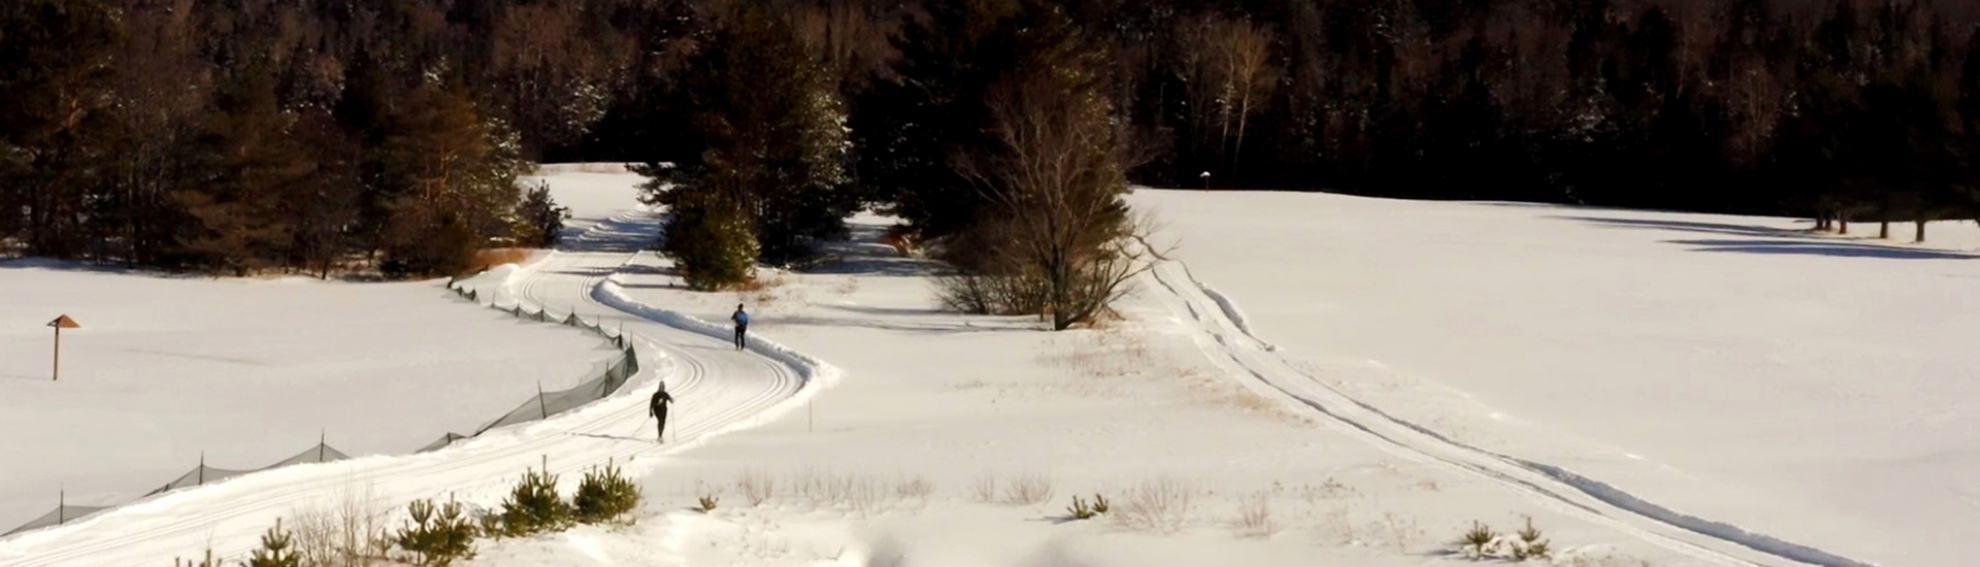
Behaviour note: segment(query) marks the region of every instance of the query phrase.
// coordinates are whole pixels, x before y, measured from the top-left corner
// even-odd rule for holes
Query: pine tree
[[[387,214],[379,238],[386,257],[382,268],[391,275],[449,275],[464,270],[473,253],[489,240],[513,236],[519,220],[514,213],[521,193],[515,181],[530,165],[521,158],[517,135],[500,122],[481,115],[474,101],[453,87],[431,81],[408,94],[386,122],[373,161],[380,172],[369,197],[375,209]]]
[[[564,221],[571,217],[569,207],[559,206],[550,195],[547,183],[539,182],[534,186],[529,188],[518,205],[517,214],[524,226],[519,239],[522,244],[533,247],[546,248],[554,247],[557,243],[564,226]]]
[[[277,107],[274,77],[258,68],[241,71],[222,90],[208,116],[203,132],[189,148],[191,161],[204,173],[187,180],[188,185],[174,193],[175,200],[195,222],[182,233],[178,243],[195,265],[224,270],[238,275],[283,264],[288,260],[295,228],[281,211],[284,204],[300,201],[298,186],[315,171],[315,164],[291,135],[294,116]]]
[[[649,163],[638,170],[654,179],[645,186],[645,202],[676,207],[703,207],[707,224],[693,223],[679,235],[686,239],[721,233],[731,206],[739,208],[766,260],[780,264],[806,255],[809,241],[844,236],[844,221],[861,203],[848,186],[842,106],[828,76],[805,52],[788,25],[753,3],[739,3],[734,9],[680,78],[691,133],[701,150],[677,160],[671,168]],[[722,256],[729,257],[745,248],[728,248]],[[723,243],[739,245],[742,240],[724,237]],[[670,237],[670,246],[688,246]]]
[[[739,205],[712,195],[677,201],[672,205],[670,221],[666,228],[662,251],[674,259],[684,281],[692,288],[704,291],[718,290],[744,283],[752,278],[760,249],[747,215]]]
[[[273,527],[261,537],[261,547],[253,551],[246,567],[302,567],[302,561],[298,552],[293,549],[294,543],[293,534],[282,528],[280,518]]]
[[[0,4],[0,164],[0,238],[20,235],[31,253],[68,257],[80,253],[87,237],[81,230],[93,170],[104,151],[101,124],[108,98],[112,50],[123,34],[112,8],[100,0],[10,0]]]

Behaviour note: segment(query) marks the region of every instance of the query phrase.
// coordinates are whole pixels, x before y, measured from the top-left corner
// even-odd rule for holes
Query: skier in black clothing
[[[737,309],[732,316],[732,320],[735,324],[735,337],[734,339],[737,350],[741,350],[745,348],[747,327],[750,319],[749,315],[744,310],[742,304],[738,304]]]
[[[668,404],[673,402],[673,398],[665,391],[665,385],[663,381],[650,401],[649,411],[650,416],[658,419],[657,435],[660,442],[664,443],[664,433]]]

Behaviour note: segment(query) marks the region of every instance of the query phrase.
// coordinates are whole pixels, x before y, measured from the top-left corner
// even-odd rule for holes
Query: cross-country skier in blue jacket
[[[734,339],[737,350],[743,350],[746,345],[746,335],[747,329],[750,319],[749,314],[744,311],[742,304],[739,304],[731,318],[735,325],[735,334]]]

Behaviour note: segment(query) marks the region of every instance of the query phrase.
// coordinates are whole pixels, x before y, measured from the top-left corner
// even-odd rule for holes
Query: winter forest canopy
[[[554,203],[515,184],[535,160],[647,162],[649,200],[678,209],[670,235],[719,245],[687,251],[712,267],[802,255],[805,240],[837,236],[848,212],[874,204],[901,215],[922,238],[1000,241],[1055,220],[1007,213],[1077,208],[1086,224],[1026,246],[1024,263],[1045,277],[1133,226],[1115,193],[1129,181],[1160,186],[1326,190],[1412,198],[1502,199],[1884,221],[1980,217],[1973,160],[1980,144],[1980,3],[1948,0],[227,0],[8,0],[0,14],[0,252],[214,272],[379,270],[395,276],[455,273],[477,247],[543,244],[558,226]],[[1049,292],[982,289],[949,299],[999,311],[992,303],[1064,301]],[[995,274],[1009,258],[949,258],[961,266]]]

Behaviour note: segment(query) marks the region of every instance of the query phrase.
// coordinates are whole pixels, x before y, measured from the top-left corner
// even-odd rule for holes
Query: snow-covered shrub
[[[476,525],[464,512],[460,504],[452,501],[437,507],[429,500],[417,500],[408,505],[409,521],[396,535],[396,543],[402,549],[418,556],[416,564],[426,567],[445,567],[457,560],[470,559],[474,556],[474,540],[480,532]]]
[[[1515,550],[1515,558],[1521,560],[1537,558],[1546,559],[1551,558],[1551,550],[1548,541],[1543,538],[1542,532],[1533,526],[1531,518],[1526,517],[1525,528],[1517,533],[1520,541]]]
[[[1550,559],[1552,554],[1549,543],[1538,529],[1533,526],[1529,516],[1524,529],[1513,535],[1499,534],[1482,523],[1474,522],[1474,527],[1459,540],[1460,552],[1468,558],[1476,560],[1493,559],[1524,561],[1531,559]]]
[[[640,503],[642,496],[637,486],[621,474],[616,465],[609,464],[601,468],[595,468],[585,474],[574,498],[577,521],[588,524],[619,520],[628,516]]]
[[[522,480],[513,488],[510,496],[504,502],[501,517],[502,530],[506,535],[522,536],[568,528],[576,517],[571,506],[560,498],[556,490],[557,477],[545,471],[532,470],[526,473]]]
[[[1475,558],[1484,556],[1487,545],[1499,539],[1499,535],[1488,526],[1480,522],[1474,521],[1473,527],[1462,536],[1461,545],[1468,555]]]

